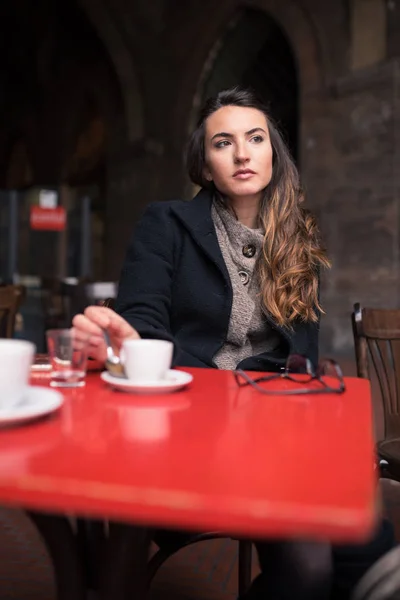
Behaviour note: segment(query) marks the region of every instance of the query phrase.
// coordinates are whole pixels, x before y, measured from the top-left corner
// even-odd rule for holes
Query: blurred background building
[[[184,171],[183,154],[187,136],[205,97],[233,84],[251,85],[265,98],[284,133],[300,169],[309,207],[317,213],[334,269],[324,276],[322,295],[326,311],[322,331],[323,351],[339,355],[353,352],[349,315],[354,301],[359,300],[365,305],[393,307],[400,304],[399,234],[400,148],[400,0],[381,0],[195,0],[16,0],[0,3],[0,275],[1,279],[87,277],[96,280],[117,280],[127,244],[136,220],[149,202],[180,197],[190,198],[193,191]],[[53,192],[52,205],[65,208],[67,225],[56,230],[37,229],[32,222],[32,207],[46,207],[42,190]]]

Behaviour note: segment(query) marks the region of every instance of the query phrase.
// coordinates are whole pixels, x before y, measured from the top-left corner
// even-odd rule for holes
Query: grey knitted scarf
[[[233,300],[227,337],[224,344],[213,358],[218,368],[229,370],[235,369],[239,362],[247,357],[274,350],[279,344],[279,336],[270,326],[263,313],[260,297],[260,288],[255,266],[262,247],[263,233],[262,229],[251,229],[240,223],[230,211],[226,208],[221,200],[215,199],[212,205],[211,213],[215,228],[218,241],[231,281],[233,292]],[[248,250],[249,246],[253,249],[253,256],[249,256]]]

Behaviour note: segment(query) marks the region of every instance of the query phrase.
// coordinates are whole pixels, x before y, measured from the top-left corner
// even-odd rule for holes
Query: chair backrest
[[[379,383],[384,413],[385,440],[400,436],[400,310],[361,308],[360,304],[356,302],[352,316],[357,372],[358,377],[370,379],[370,365],[374,369]]]
[[[61,287],[61,279],[43,277],[41,283],[41,298],[44,317],[45,330],[56,328],[63,328],[68,326],[63,297]]]
[[[400,547],[397,546],[389,551],[376,561],[363,576],[355,588],[350,600],[400,600]]]
[[[0,338],[12,338],[14,333],[16,317],[18,310],[24,298],[25,290],[23,286],[19,285],[7,285],[5,286],[0,286]]]
[[[76,314],[84,312],[85,308],[90,304],[90,302],[86,294],[86,287],[87,281],[83,279],[70,278],[61,281],[61,291],[66,319],[69,327],[71,325],[72,319]]]

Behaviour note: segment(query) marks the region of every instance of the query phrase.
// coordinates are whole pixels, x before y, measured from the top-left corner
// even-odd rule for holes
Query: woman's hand
[[[118,353],[124,340],[131,339],[140,339],[140,336],[134,328],[130,326],[126,320],[109,308],[98,306],[90,306],[85,309],[84,314],[79,314],[74,317],[72,323],[72,331],[77,343],[88,343],[88,355],[97,360],[103,362],[106,360],[106,346],[102,332],[103,328],[107,330],[114,350]]]

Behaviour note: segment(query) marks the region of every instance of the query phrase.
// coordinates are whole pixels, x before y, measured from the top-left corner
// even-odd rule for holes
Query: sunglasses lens
[[[286,365],[286,372],[292,380],[295,380],[301,382],[308,381],[313,375],[313,369],[312,364],[310,360],[304,356],[300,355],[289,355]]]
[[[332,360],[327,360],[322,362],[319,369],[319,374],[323,379],[326,384],[333,389],[340,389],[343,384],[343,380],[341,371],[339,365]]]

